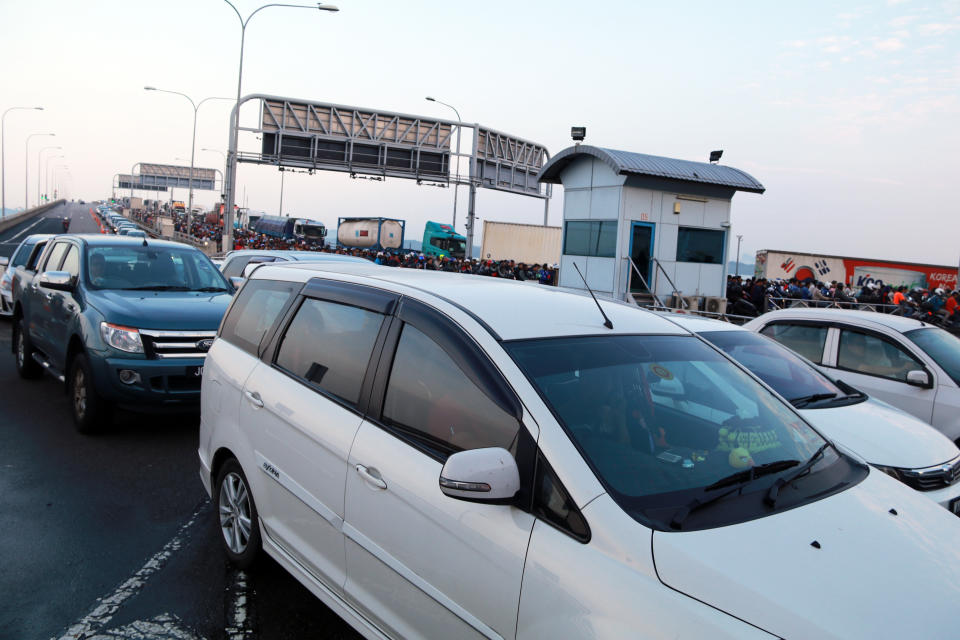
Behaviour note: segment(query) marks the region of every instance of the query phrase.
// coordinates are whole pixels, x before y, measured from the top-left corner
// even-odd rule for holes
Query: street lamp
[[[28,198],[29,193],[28,184],[29,149],[29,143],[31,138],[38,136],[55,136],[55,133],[37,133],[27,136],[26,140],[25,167],[25,209],[29,209]]]
[[[5,135],[5,117],[10,111],[17,110],[43,110],[43,107],[12,107],[5,110],[0,118],[0,218],[4,217],[6,212],[5,201]]]
[[[740,248],[743,235],[737,235],[738,242],[737,249],[737,266],[736,275],[741,275],[739,274],[740,268]]]
[[[241,97],[244,46],[245,42],[245,30],[252,18],[260,11],[269,7],[279,7],[309,9],[316,9],[321,11],[338,12],[338,7],[331,5],[324,5],[318,2],[316,6],[278,3],[270,3],[257,8],[244,19],[233,3],[229,0],[224,0],[235,12],[240,22],[241,28],[241,36],[236,103],[234,109],[234,117],[231,126],[231,136],[229,148],[233,151],[227,157],[226,177],[228,185],[225,189],[224,236],[228,250],[233,249],[233,194],[235,190],[236,172],[236,152],[239,130],[239,112]]]
[[[145,86],[144,90],[163,92],[181,96],[185,98],[190,102],[194,109],[193,128],[191,144],[190,175],[188,179],[188,187],[189,191],[188,198],[188,210],[192,211],[193,197],[193,181],[194,169],[195,147],[196,129],[198,109],[204,102],[215,99],[226,100],[230,100],[230,98],[215,97],[209,97],[205,98],[196,104],[193,99],[183,93],[175,91],[160,89],[150,86]]]
[[[44,151],[54,149],[62,149],[62,146],[48,146],[41,149],[38,153],[38,161],[37,184],[37,201],[38,207],[41,203],[41,177],[45,177],[45,173],[41,171],[42,155]],[[58,157],[63,157],[62,155]]]
[[[51,159],[64,158],[64,153],[56,156],[48,156],[45,161],[44,166],[44,170],[41,174],[38,166],[38,193],[40,189],[40,179],[41,175],[44,177],[44,187],[43,194],[49,196],[49,168]],[[41,200],[38,194],[38,204],[41,204]]]
[[[455,230],[457,209],[457,201],[459,182],[460,143],[462,126],[461,125],[462,119],[457,109],[453,106],[428,95],[425,100],[438,103],[452,109],[456,115],[457,119],[457,123],[456,178],[455,183],[453,217],[452,225]]]

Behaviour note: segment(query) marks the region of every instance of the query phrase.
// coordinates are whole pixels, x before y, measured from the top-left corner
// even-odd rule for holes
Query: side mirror
[[[235,289],[239,289],[246,279],[240,276],[234,276],[230,277],[230,281],[232,285],[233,285]]]
[[[495,447],[458,452],[450,456],[444,465],[439,480],[441,492],[450,497],[469,501],[489,503],[510,503],[520,489],[520,479],[518,467],[513,457],[506,449]]]
[[[60,271],[46,271],[41,274],[38,279],[38,285],[44,288],[62,291],[72,291],[74,287],[72,275],[68,272]]]
[[[932,386],[928,372],[921,370],[912,370],[907,373],[906,381],[909,385],[926,388],[930,388]]]

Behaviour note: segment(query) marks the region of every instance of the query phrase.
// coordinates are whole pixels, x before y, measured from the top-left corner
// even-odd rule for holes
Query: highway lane
[[[358,638],[357,634],[265,555],[248,575],[235,571],[226,562],[221,551],[215,512],[199,482],[197,453],[198,416],[145,415],[119,412],[114,425],[95,437],[81,436],[73,430],[62,385],[50,378],[34,381],[21,380],[14,371],[9,321],[0,321],[0,522],[3,552],[0,556],[0,636],[12,638],[89,638],[195,639],[244,638]]]
[[[63,233],[62,219],[69,216],[71,220],[70,233],[99,233],[99,228],[95,220],[95,214],[91,214],[91,205],[87,204],[83,205],[68,202],[57,206],[35,217],[20,223],[5,231],[0,233],[0,256],[10,257],[25,236],[37,233]]]

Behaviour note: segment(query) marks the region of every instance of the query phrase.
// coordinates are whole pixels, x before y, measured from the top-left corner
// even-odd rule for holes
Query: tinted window
[[[781,323],[769,325],[762,329],[761,333],[773,339],[806,358],[816,363],[822,363],[823,351],[829,327],[821,326],[801,325]]]
[[[542,455],[538,455],[533,514],[539,518],[566,532],[581,541],[589,540],[589,528],[581,513],[559,480]]]
[[[223,275],[228,278],[240,276],[245,265],[252,259],[251,256],[245,255],[243,256],[239,256],[232,259],[226,264],[222,270]]]
[[[63,262],[59,270],[70,273],[72,277],[77,277],[79,274],[79,250],[75,245],[71,245]]]
[[[840,341],[837,360],[838,367],[853,371],[906,382],[907,372],[915,370],[924,370],[924,366],[896,344],[881,337],[856,331],[844,329],[840,333]]]
[[[564,242],[564,254],[597,257],[615,257],[616,247],[617,221],[613,220],[605,221],[569,221],[565,223]]]
[[[34,248],[26,265],[26,268],[31,271],[36,271],[38,263],[44,252],[46,245],[46,241],[40,241]]]
[[[16,267],[24,265],[27,261],[33,248],[36,243],[28,243],[24,242],[17,250],[10,262],[10,266]]]
[[[910,331],[905,334],[937,363],[960,386],[960,339],[942,329],[936,328],[929,328]]]
[[[723,256],[724,240],[724,231],[680,227],[678,231],[677,250],[677,261],[712,264],[721,264]]]
[[[485,447],[500,447],[511,449],[519,430],[518,420],[503,410],[480,389],[439,345],[412,325],[406,324],[403,328],[392,366],[383,412],[384,421],[413,435],[442,454]]]
[[[44,271],[53,271],[57,270],[64,255],[69,247],[69,244],[65,242],[57,242],[52,248],[44,266]]]
[[[130,245],[88,247],[86,251],[87,276],[88,284],[94,288],[107,289],[204,291],[229,291],[233,288],[205,255],[198,250],[184,246],[134,244]]]
[[[314,299],[305,299],[284,335],[276,360],[276,364],[299,378],[349,404],[357,405],[363,380],[376,339],[384,318],[381,314],[351,306]]]
[[[224,322],[220,337],[255,356],[259,355],[259,346],[265,335],[274,325],[284,307],[298,289],[297,284],[265,280],[252,280],[243,287]]]

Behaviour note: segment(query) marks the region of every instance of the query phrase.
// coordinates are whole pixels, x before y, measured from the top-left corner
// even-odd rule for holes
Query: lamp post
[[[25,159],[25,209],[29,209],[29,203],[28,198],[29,194],[28,183],[29,150],[29,145],[31,138],[38,136],[55,136],[55,133],[35,133],[27,136],[25,148],[26,148]]]
[[[43,107],[11,107],[5,110],[0,118],[0,218],[4,217],[6,212],[5,201],[5,117],[10,111],[17,110],[43,110]]]
[[[230,100],[230,98],[216,97],[207,97],[197,103],[187,95],[183,93],[175,91],[160,89],[150,86],[145,86],[144,89],[148,91],[155,91],[177,95],[181,96],[187,99],[193,107],[194,112],[193,117],[193,128],[191,142],[190,175],[188,179],[188,210],[192,211],[193,195],[193,180],[194,170],[195,148],[196,130],[198,110],[203,103],[209,100]]]
[[[41,203],[41,178],[45,178],[46,174],[41,169],[42,165],[42,155],[44,151],[55,149],[62,149],[62,146],[48,146],[41,149],[38,153],[37,189],[37,201],[38,207]],[[60,156],[52,156],[55,157],[65,157],[62,155]]]
[[[241,34],[237,92],[229,146],[231,150],[227,157],[225,194],[224,229],[225,245],[229,251],[233,248],[233,204],[236,176],[236,152],[239,130],[239,112],[241,97],[244,46],[245,42],[245,31],[251,19],[260,11],[269,7],[278,7],[310,9],[333,12],[339,11],[338,7],[319,3],[315,6],[279,3],[272,3],[263,5],[256,9],[244,19],[233,3],[228,0],[224,0],[235,12],[240,22]]]
[[[738,242],[737,249],[737,264],[736,275],[741,275],[739,274],[740,266],[740,248],[743,235],[737,235]]]
[[[44,187],[43,194],[49,196],[49,171],[50,161],[54,159],[61,158],[61,159],[65,157],[65,155],[62,154],[54,156],[48,156],[45,161],[43,173],[41,173],[38,166],[38,175],[37,179],[38,185],[38,194],[40,190],[40,181],[42,175],[44,179]],[[38,205],[41,204],[41,199],[38,195]],[[39,158],[38,160],[38,164],[39,166]]]
[[[457,134],[456,167],[456,178],[455,183],[453,215],[452,225],[455,230],[456,221],[459,178],[460,147],[461,131],[462,127],[461,125],[462,119],[457,109],[453,106],[428,95],[425,99],[445,106],[453,110],[457,118]]]

